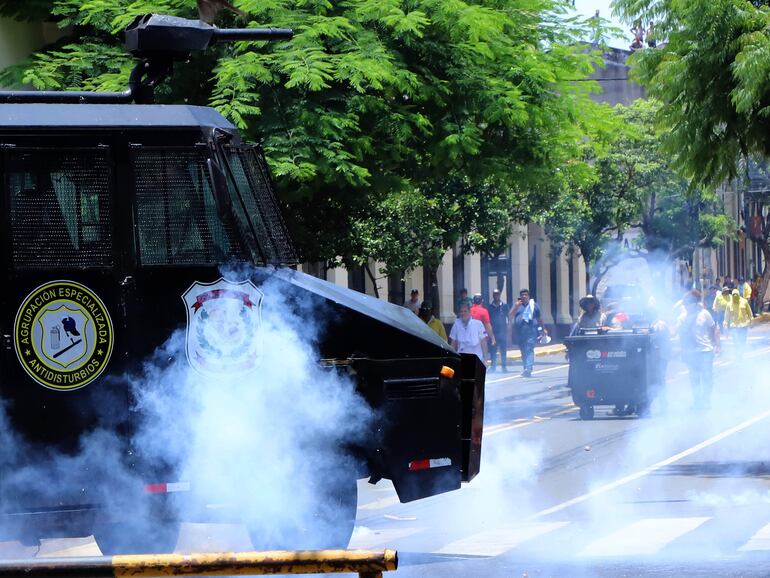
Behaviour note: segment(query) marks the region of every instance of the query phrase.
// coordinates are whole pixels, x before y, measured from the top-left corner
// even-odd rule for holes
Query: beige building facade
[[[28,56],[31,52],[44,45],[55,41],[60,35],[59,29],[53,23],[27,22],[20,22],[7,18],[0,18],[0,70],[19,62]]]
[[[507,245],[499,257],[492,258],[479,254],[464,254],[459,246],[446,252],[437,271],[435,287],[431,282],[429,273],[420,267],[402,277],[385,275],[381,270],[382,265],[375,262],[368,263],[374,282],[363,270],[351,272],[343,268],[324,270],[313,263],[299,267],[304,271],[324,278],[339,285],[359,290],[383,300],[402,304],[414,288],[419,291],[421,300],[437,301],[437,307],[441,320],[448,324],[455,320],[456,307],[462,289],[467,289],[469,296],[480,293],[488,304],[494,288],[500,288],[503,302],[514,303],[521,289],[527,288],[540,306],[544,322],[559,333],[565,332],[577,318],[578,312],[577,302],[586,292],[587,279],[585,261],[577,254],[555,254],[542,228],[536,224],[513,224]]]

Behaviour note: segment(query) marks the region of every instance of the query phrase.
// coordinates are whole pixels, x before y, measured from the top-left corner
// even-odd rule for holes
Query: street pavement
[[[752,329],[749,352],[738,359],[728,340],[716,364],[712,410],[694,412],[685,366],[674,360],[669,366],[665,405],[655,402],[651,418],[614,417],[608,408],[598,408],[594,421],[580,421],[566,385],[567,367],[563,353],[538,358],[533,378],[521,378],[517,373],[488,375],[482,473],[460,490],[408,504],[399,504],[391,484],[359,482],[359,510],[351,548],[397,548],[401,562],[397,576],[622,576],[682,574],[708,576],[770,576],[770,443],[770,329],[769,325]]]
[[[712,410],[694,412],[686,368],[675,359],[669,364],[665,403],[654,402],[650,418],[612,416],[609,407],[597,408],[595,420],[581,421],[567,389],[567,365],[563,351],[537,357],[533,378],[521,378],[519,361],[510,374],[492,373],[487,376],[482,472],[460,490],[401,505],[390,483],[359,481],[359,507],[351,548],[399,550],[399,570],[386,574],[403,578],[431,577],[662,576],[770,576],[770,359],[770,324],[751,328],[749,352],[738,358],[729,339],[716,363]],[[182,528],[187,550],[249,549],[249,542],[242,526],[208,524]],[[44,541],[36,556],[94,555],[100,553],[92,538]],[[16,547],[7,557],[30,556]]]

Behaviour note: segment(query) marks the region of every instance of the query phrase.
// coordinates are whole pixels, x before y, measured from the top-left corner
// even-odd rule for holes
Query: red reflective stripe
[[[167,493],[167,484],[163,483],[157,483],[155,484],[149,484],[145,485],[145,492],[150,494],[163,493]]]
[[[408,467],[410,471],[421,470],[430,468],[430,459],[425,459],[423,460],[417,460],[410,462]]]

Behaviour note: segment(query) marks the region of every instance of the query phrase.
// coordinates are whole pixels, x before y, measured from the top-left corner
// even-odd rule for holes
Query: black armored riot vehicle
[[[82,438],[99,423],[110,423],[126,447],[126,462],[146,484],[142,499],[157,500],[196,481],[181,481],[142,457],[142,447],[132,444],[132,423],[140,417],[127,378],[176,331],[187,329],[186,357],[192,368],[215,375],[232,367],[260,372],[247,342],[240,348],[222,343],[248,334],[217,336],[215,325],[203,326],[224,301],[237,302],[247,316],[258,303],[265,310],[272,304],[261,300],[260,285],[267,281],[283,283],[288,291],[323,304],[326,319],[317,343],[317,363],[355,379],[357,391],[375,411],[371,433],[347,448],[358,466],[339,493],[347,512],[345,528],[327,546],[347,545],[356,515],[356,478],[391,479],[402,502],[457,489],[479,472],[483,413],[484,367],[475,356],[458,354],[409,311],[293,270],[298,261],[276,199],[261,148],[242,141],[233,125],[209,107],[153,104],[153,88],[171,73],[173,64],[216,41],[289,38],[292,31],[272,29],[222,30],[197,21],[150,14],[136,20],[126,31],[126,47],[139,59],[125,93],[0,92],[0,334],[0,396],[5,421],[0,429],[22,442],[29,462],[83,451]],[[102,540],[100,512],[114,509],[108,488],[93,488],[87,471],[73,477],[79,486],[66,488],[70,475],[46,481],[46,492],[3,489],[6,472],[0,472],[0,531],[33,540],[66,532],[87,535],[93,531],[103,551],[138,548],[137,541]],[[247,264],[241,278],[223,277],[220,266],[223,262]],[[162,552],[175,545],[155,534],[142,547]],[[109,518],[111,524],[131,519],[131,507]],[[0,451],[0,469],[13,461]],[[119,532],[130,533],[130,522]]]

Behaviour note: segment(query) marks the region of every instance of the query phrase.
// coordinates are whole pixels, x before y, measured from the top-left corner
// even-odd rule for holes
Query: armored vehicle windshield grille
[[[234,182],[242,202],[234,202],[233,207],[238,218],[244,218],[244,211],[248,216],[247,220],[251,223],[264,260],[268,263],[297,263],[298,258],[277,202],[265,160],[261,150],[256,147],[227,147],[226,152],[231,177]]]
[[[13,148],[5,151],[5,185],[9,194],[13,265],[15,269],[50,269],[67,267],[88,268],[110,267],[113,262],[111,227],[111,193],[112,179],[108,148],[71,149]]]
[[[138,238],[141,264],[147,265],[188,264],[215,264],[230,260],[246,260],[243,248],[230,224],[220,219],[208,172],[206,151],[193,148],[173,148],[137,147],[132,150],[135,179]]]

